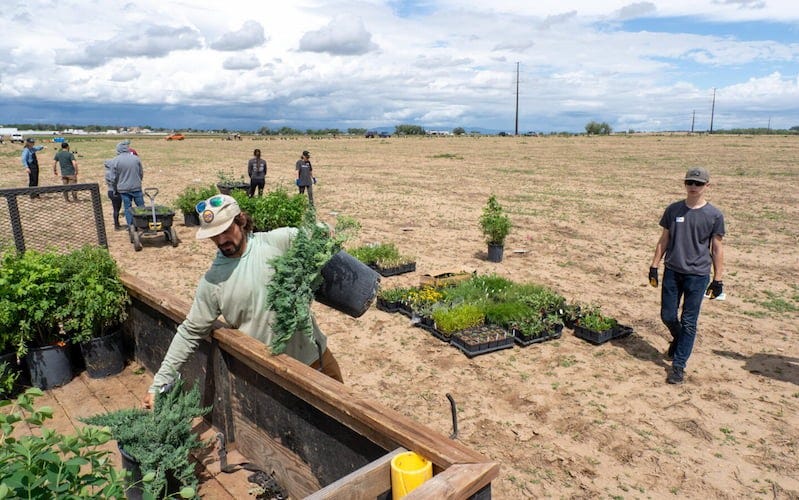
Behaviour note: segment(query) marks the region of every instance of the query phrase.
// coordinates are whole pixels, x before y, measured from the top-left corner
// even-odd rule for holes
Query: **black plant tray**
[[[584,339],[591,343],[598,345],[606,342],[612,339],[624,337],[629,335],[634,332],[631,327],[623,325],[619,325],[602,332],[598,332],[582,327],[579,325],[574,325],[574,333],[576,337]]]
[[[444,334],[437,329],[432,318],[423,317],[419,317],[414,315],[412,318],[413,326],[415,326],[425,330],[439,340],[448,344],[451,342],[452,337]],[[420,319],[417,321],[413,321],[417,318]]]
[[[400,307],[398,302],[389,302],[385,300],[378,297],[376,301],[376,306],[379,310],[390,313],[394,313],[398,312]]]
[[[500,327],[494,326],[484,325],[457,332],[452,335],[451,344],[459,349],[469,358],[496,351],[514,347],[514,337],[508,332]],[[498,334],[498,338],[475,343],[471,340],[475,335],[480,335],[487,330]]]
[[[390,268],[384,268],[380,266],[373,264],[368,265],[382,276],[385,277],[393,276],[416,271],[416,265],[415,261],[410,263]]]
[[[520,334],[517,330],[513,329],[511,331],[514,336],[515,343],[522,347],[525,347],[533,344],[540,343],[550,340],[557,339],[562,336],[563,325],[559,325],[555,329],[540,337],[534,338],[526,337]]]
[[[413,313],[412,308],[408,305],[401,302],[400,302],[398,306],[397,312],[406,316],[411,319]]]

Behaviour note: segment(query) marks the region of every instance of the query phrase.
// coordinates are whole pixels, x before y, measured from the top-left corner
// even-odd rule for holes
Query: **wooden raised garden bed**
[[[368,398],[362,394],[285,355],[272,356],[262,343],[219,322],[212,334],[184,366],[181,375],[190,383],[199,381],[204,405],[213,404],[213,409],[205,418],[208,424],[222,433],[228,446],[233,446],[258,469],[273,472],[278,483],[287,489],[291,498],[338,499],[391,497],[390,460],[394,454],[404,450],[416,451],[433,463],[433,476],[405,498],[472,498],[482,500],[491,499],[491,481],[498,476],[499,465],[460,443]],[[123,273],[122,279],[133,301],[129,317],[124,326],[125,338],[132,344],[136,359],[151,372],[158,369],[178,324],[184,320],[190,305],[154,289],[142,280]]]

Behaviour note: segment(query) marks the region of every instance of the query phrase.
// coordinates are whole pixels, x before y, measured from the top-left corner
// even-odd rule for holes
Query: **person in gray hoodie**
[[[131,153],[129,149],[129,141],[123,141],[116,145],[117,156],[109,161],[112,196],[117,195],[121,197],[124,208],[125,218],[129,228],[133,226],[133,217],[131,209],[133,203],[140,207],[144,207],[144,200],[142,188],[143,172],[143,167],[138,156]]]

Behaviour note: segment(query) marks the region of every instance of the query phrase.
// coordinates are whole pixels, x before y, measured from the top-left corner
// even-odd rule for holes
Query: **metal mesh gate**
[[[108,247],[101,203],[100,192],[97,182],[59,186],[50,186],[8,189],[0,189],[0,251],[14,247],[20,252],[32,249],[37,251],[54,250],[60,253],[67,253],[88,244]],[[74,192],[77,196],[77,201],[72,201]],[[64,199],[68,195],[69,201]]]

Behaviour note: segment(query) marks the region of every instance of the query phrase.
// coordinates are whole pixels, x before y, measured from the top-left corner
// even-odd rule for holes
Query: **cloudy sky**
[[[658,0],[633,2],[610,0],[301,0],[278,2],[238,0],[58,0],[3,0],[0,23],[0,123],[44,123],[135,125],[174,128],[254,130],[260,128],[372,128],[411,124],[434,130],[471,129],[515,132],[518,63],[518,131],[581,131],[590,120],[609,123],[615,130],[675,130],[708,130],[715,91],[714,130],[742,127],[788,128],[799,125],[799,0]]]

